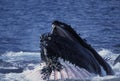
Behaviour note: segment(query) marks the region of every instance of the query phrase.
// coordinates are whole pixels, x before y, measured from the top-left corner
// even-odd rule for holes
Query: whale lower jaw
[[[81,68],[77,66],[73,65],[75,64],[70,63],[67,61],[63,61],[63,59],[59,59],[59,62],[63,65],[63,69],[59,71],[55,70],[52,70],[52,72],[50,76],[49,75],[48,80],[59,80],[72,79],[84,80],[92,78],[95,76],[96,76],[96,74],[88,72],[88,71],[83,68]]]

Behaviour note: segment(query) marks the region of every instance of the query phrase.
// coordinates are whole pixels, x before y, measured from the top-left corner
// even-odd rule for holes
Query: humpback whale
[[[57,71],[61,72],[63,70],[66,65],[71,66],[73,66],[72,69],[68,69],[70,70],[68,71],[72,70],[74,73],[75,76],[75,72],[74,71],[76,71],[78,72],[77,76],[80,73],[82,73],[75,69],[74,68],[82,69],[81,70],[83,71],[84,69],[84,73],[91,74],[93,74],[103,76],[104,74],[102,72],[104,69],[105,75],[113,75],[114,73],[112,69],[106,61],[93,49],[91,45],[87,44],[86,41],[79,36],[71,26],[59,21],[54,21],[52,24],[52,31],[49,33],[42,34],[40,38],[41,56],[42,61],[46,64],[44,68],[42,69],[41,74],[43,74],[43,79],[49,79],[49,78],[53,71]],[[63,63],[66,62],[67,60],[67,63]],[[67,68],[67,67],[65,68],[66,70]],[[62,62],[61,60],[62,58]],[[72,67],[68,67],[70,68]],[[78,77],[80,77],[79,75]]]

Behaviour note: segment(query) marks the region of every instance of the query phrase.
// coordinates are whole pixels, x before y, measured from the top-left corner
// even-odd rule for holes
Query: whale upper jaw
[[[64,23],[58,21],[54,21],[52,24],[52,34],[56,35],[67,38],[70,40],[75,41],[77,41],[75,37],[75,35],[76,35],[74,30],[68,25]]]
[[[86,40],[81,38],[74,30],[71,26],[64,23],[57,21],[55,21],[51,24],[54,26],[52,34],[53,33],[54,34],[58,34],[56,35],[61,36],[69,39],[75,42],[76,42],[83,47],[85,48],[83,49],[86,49],[90,51],[91,53],[95,58],[95,60],[96,58],[100,66],[102,66],[104,70],[105,70],[107,75],[114,75],[114,72],[108,63],[96,52],[97,51],[93,49],[95,48],[92,48],[90,44],[87,44]]]

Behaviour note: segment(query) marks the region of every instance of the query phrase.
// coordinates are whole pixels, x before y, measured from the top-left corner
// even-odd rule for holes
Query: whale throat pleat
[[[56,71],[52,71],[52,72],[49,79],[52,80],[56,80],[63,79],[61,80],[68,79],[75,79],[84,80],[94,76],[96,75],[89,72],[83,68],[80,68],[66,61],[61,60],[61,64],[63,65],[63,69],[61,71],[57,71],[56,69]]]

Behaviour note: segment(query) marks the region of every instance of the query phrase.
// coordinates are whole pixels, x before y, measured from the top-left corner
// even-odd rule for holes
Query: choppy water
[[[29,77],[26,78],[25,76],[27,72],[36,70],[38,69],[34,69],[39,66],[40,61],[40,57],[39,50],[40,52],[39,43],[39,38],[40,34],[47,32],[49,32],[51,28],[51,24],[53,20],[59,20],[65,22],[69,24],[79,33],[80,33],[83,38],[87,39],[88,43],[89,43],[102,55],[106,54],[106,55],[111,57],[113,59],[117,58],[115,57],[120,54],[120,20],[120,0],[0,0],[0,81],[27,81]],[[115,71],[117,72],[116,76],[111,76],[113,77],[120,76],[120,68],[119,70],[120,65],[118,63],[116,66],[112,66]],[[100,79],[102,78],[98,78],[96,79]],[[14,73],[9,73],[12,72]],[[105,79],[107,78],[106,76]]]

